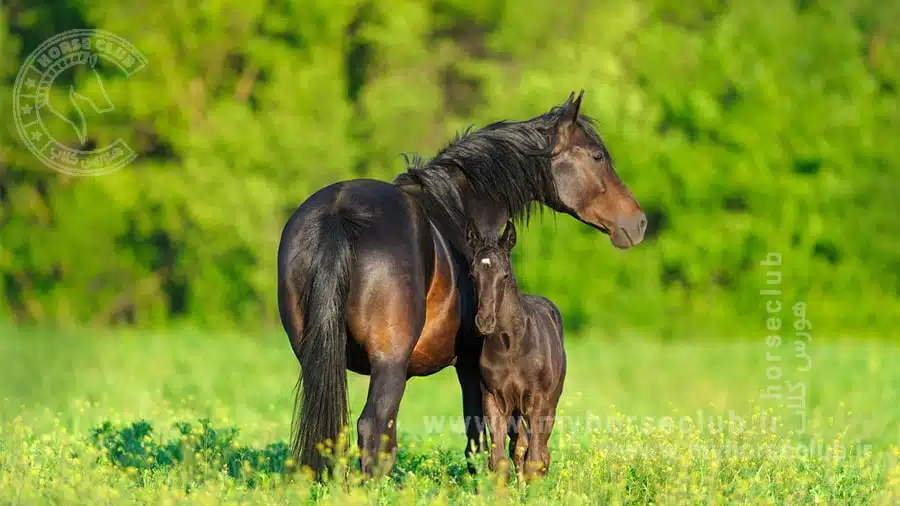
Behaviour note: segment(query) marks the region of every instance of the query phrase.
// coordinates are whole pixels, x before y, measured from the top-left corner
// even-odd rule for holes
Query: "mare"
[[[466,455],[479,450],[484,431],[479,362],[482,340],[474,325],[475,300],[470,271],[471,253],[464,234],[468,218],[487,234],[496,234],[509,219],[528,221],[534,207],[543,206],[570,215],[608,235],[613,246],[624,249],[641,243],[648,222],[639,204],[616,173],[608,150],[589,118],[580,113],[583,91],[545,113],[524,122],[497,122],[459,136],[427,163],[416,162],[391,182],[362,178],[334,183],[313,193],[293,212],[282,231],[277,257],[279,315],[301,369],[292,426],[292,450],[296,462],[322,477],[330,463],[316,448],[327,439],[335,443],[349,423],[346,370],[370,376],[367,399],[357,423],[362,472],[369,475],[392,468],[396,453],[396,418],[408,378],[427,376],[454,364],[461,389],[467,438]]]

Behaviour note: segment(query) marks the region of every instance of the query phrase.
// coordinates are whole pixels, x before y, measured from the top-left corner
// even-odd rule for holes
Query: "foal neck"
[[[521,295],[514,277],[512,277],[510,282],[505,289],[502,301],[498,309],[497,322],[497,334],[509,336],[510,342],[505,344],[508,349],[512,349],[516,347],[524,335],[525,327],[525,315]]]

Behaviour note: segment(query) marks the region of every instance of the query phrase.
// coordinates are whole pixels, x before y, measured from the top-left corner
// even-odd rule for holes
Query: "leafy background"
[[[900,7],[899,3],[855,0],[738,1],[428,0],[207,1],[195,9],[180,1],[120,3],[107,0],[6,0],[0,10],[0,206],[0,317],[17,325],[278,328],[275,254],[280,231],[290,213],[313,191],[335,180],[358,177],[389,179],[404,169],[400,152],[432,154],[466,125],[532,117],[565,100],[572,90],[586,89],[584,111],[596,118],[622,176],[650,216],[650,232],[640,248],[615,251],[604,237],[569,218],[546,213],[522,234],[514,256],[523,287],[557,301],[572,333],[637,331],[662,338],[765,336],[765,270],[759,263],[769,251],[782,254],[784,304],[804,300],[817,336],[890,338],[900,321],[900,142]],[[112,174],[91,178],[65,176],[42,165],[23,145],[12,122],[12,88],[20,63],[44,40],[64,30],[84,27],[108,30],[132,42],[150,60],[146,70],[128,79],[110,73],[104,82],[116,110],[89,118],[88,135],[97,146],[121,136],[141,155],[132,165]],[[90,94],[92,83],[76,74],[75,83]]]

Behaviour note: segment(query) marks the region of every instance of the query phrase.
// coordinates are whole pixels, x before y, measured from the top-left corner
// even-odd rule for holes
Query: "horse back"
[[[539,327],[542,336],[541,340],[546,340],[553,344],[559,343],[560,348],[563,344],[564,338],[563,322],[560,310],[554,303],[547,298],[543,296],[528,294],[522,296],[524,309]]]

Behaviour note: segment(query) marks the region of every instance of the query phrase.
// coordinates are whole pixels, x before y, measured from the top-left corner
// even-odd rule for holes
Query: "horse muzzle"
[[[612,244],[616,247],[622,249],[626,249],[641,243],[645,235],[648,223],[646,216],[642,211],[638,212],[628,217],[621,217],[616,219],[614,227],[610,234]]]
[[[483,334],[491,334],[496,328],[496,318],[492,316],[475,315],[475,324],[479,331]]]

